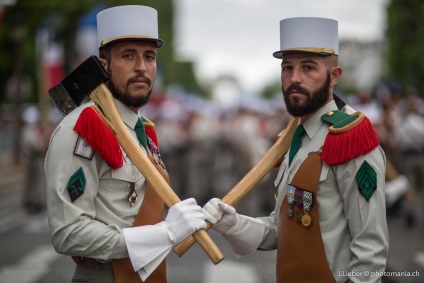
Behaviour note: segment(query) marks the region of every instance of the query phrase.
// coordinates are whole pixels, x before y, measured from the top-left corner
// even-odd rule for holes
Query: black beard
[[[107,85],[111,92],[114,98],[120,101],[129,107],[135,107],[140,108],[147,104],[150,98],[153,89],[151,88],[147,94],[145,96],[141,97],[133,97],[130,93],[124,92],[120,92],[115,85],[112,80],[112,73],[110,69],[111,68],[108,68],[108,72],[110,77],[109,82],[108,80]],[[137,78],[133,78],[128,81],[128,84],[133,80]],[[149,85],[152,85],[152,83],[149,79]]]
[[[307,90],[299,85],[293,84],[289,86],[286,90],[282,89],[287,110],[292,116],[299,117],[305,116],[311,114],[315,112],[327,103],[330,93],[330,82],[331,78],[330,73],[327,73],[327,77],[326,80],[320,88],[311,93]],[[290,99],[288,94],[293,91],[295,91],[306,95],[307,99],[303,105],[299,104],[299,100],[296,98]]]
[[[110,90],[114,98],[120,101],[124,104],[130,107],[135,107],[139,108],[142,107],[147,104],[150,98],[152,92],[152,88],[145,96],[141,97],[134,97],[130,95],[132,94],[125,92],[121,92],[119,91],[111,80],[109,80],[108,83],[108,87]]]

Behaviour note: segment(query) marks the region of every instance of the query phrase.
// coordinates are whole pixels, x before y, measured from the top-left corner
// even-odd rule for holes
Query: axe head
[[[98,86],[109,78],[107,73],[102,66],[99,60],[96,56],[91,56],[87,59],[58,84],[50,89],[48,91],[51,99],[57,107],[64,117],[84,102],[91,92]]]

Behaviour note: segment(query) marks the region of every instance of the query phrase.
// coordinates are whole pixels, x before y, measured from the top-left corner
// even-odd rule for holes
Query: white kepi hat
[[[119,6],[106,9],[97,14],[97,37],[99,48],[103,47],[113,42],[125,40],[143,40],[155,42],[158,49],[164,44],[163,40],[158,38],[158,28],[157,11],[151,7],[136,5],[128,5],[126,6]]]
[[[282,58],[284,53],[295,52],[308,52],[317,53],[325,55],[338,55],[338,22],[335,20],[323,18],[309,17],[297,17],[295,18],[288,18],[280,21],[280,50],[273,53],[274,58]]]

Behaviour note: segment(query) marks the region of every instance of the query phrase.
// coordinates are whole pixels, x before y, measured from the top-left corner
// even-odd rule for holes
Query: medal
[[[288,217],[291,218],[293,217],[293,212],[294,214],[292,207],[289,207],[287,213]]]
[[[302,225],[306,227],[310,226],[311,222],[311,218],[308,214],[304,214],[306,215],[303,215],[301,219]]]
[[[308,213],[310,210],[313,200],[313,195],[311,192],[305,191],[304,191],[302,200],[303,202],[303,208],[305,212],[305,215],[302,216],[302,225],[306,227],[308,227],[311,223],[311,218],[308,214]]]
[[[131,189],[128,199],[128,201],[131,207],[133,207],[136,203],[138,196],[135,190],[135,183],[131,183],[131,186],[130,184]]]
[[[298,223],[302,223],[303,227],[309,227],[312,221],[311,216],[307,213],[310,211],[313,201],[313,193],[307,191],[288,184],[287,197],[288,202],[289,206],[287,213],[288,217],[290,218],[294,216],[295,221]],[[293,209],[293,207],[297,207],[297,209]],[[304,212],[302,212],[302,206]]]
[[[288,185],[287,197],[288,205],[289,205],[287,213],[288,217],[291,218],[293,217],[293,211],[294,193],[296,188],[290,185]]]
[[[297,223],[301,223],[302,221],[302,216],[303,216],[301,211],[300,209],[296,209],[294,215],[295,220]]]
[[[301,223],[301,219],[303,214],[301,210],[302,204],[303,192],[305,192],[301,189],[297,188],[295,188],[295,192],[294,201],[297,208],[295,212],[295,220],[297,223]]]
[[[165,169],[165,166],[161,158],[161,156],[159,150],[156,145],[150,137],[148,137],[148,142],[149,148],[152,153],[153,157],[155,163],[159,165],[164,169]]]

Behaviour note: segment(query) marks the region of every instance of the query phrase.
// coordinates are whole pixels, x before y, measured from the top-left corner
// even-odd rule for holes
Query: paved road
[[[11,168],[5,169],[1,167],[0,180],[0,250],[0,283],[46,283],[69,282],[75,265],[70,258],[56,253],[49,242],[47,219],[45,212],[31,215],[25,212],[21,206],[23,173],[21,168]],[[237,261],[230,251],[229,247],[218,234],[211,230],[210,234],[224,253],[225,259],[216,266],[211,263],[197,244],[181,258],[172,253],[168,256],[168,269],[169,283],[210,283],[214,282],[229,283],[239,282],[246,283],[267,283],[275,282],[275,252],[257,252]],[[417,225],[410,229],[405,228],[404,218],[392,215],[389,219],[389,227],[391,247],[389,259],[389,270],[413,274],[416,270],[422,276],[416,277],[409,277],[404,274],[397,274],[383,281],[406,283],[424,282],[424,222],[419,217]]]

